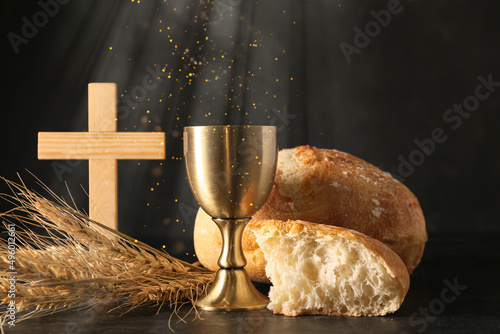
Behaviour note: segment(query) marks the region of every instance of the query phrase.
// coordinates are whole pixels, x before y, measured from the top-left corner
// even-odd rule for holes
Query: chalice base
[[[217,273],[213,285],[207,294],[196,302],[196,306],[207,311],[243,311],[256,310],[266,308],[269,303],[269,298],[260,293],[254,286],[249,278],[248,274],[244,268],[220,268]]]

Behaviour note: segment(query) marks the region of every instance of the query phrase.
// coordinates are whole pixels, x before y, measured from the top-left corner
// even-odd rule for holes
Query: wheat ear
[[[9,256],[7,239],[0,239],[0,305],[7,305],[14,299],[16,307],[16,322],[69,309],[87,309],[112,302],[116,303],[116,307],[128,310],[143,306],[157,306],[159,310],[164,305],[171,307],[176,315],[179,307],[187,303],[192,305],[200,295],[206,292],[214,278],[214,273],[210,271],[180,260],[99,223],[74,209],[42,184],[43,188],[54,198],[55,202],[27,189],[24,183],[18,184],[2,178],[8,184],[14,195],[5,195],[1,197],[17,206],[13,209],[0,215],[5,228],[15,225],[15,261]],[[11,272],[15,272],[15,298],[9,298]],[[0,325],[7,323],[8,315],[6,311],[0,314]],[[40,227],[44,233],[35,233]]]

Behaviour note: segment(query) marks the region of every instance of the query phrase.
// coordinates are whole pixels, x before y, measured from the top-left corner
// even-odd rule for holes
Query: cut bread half
[[[356,231],[337,227],[298,221],[263,220],[249,227],[254,234],[267,262],[265,271],[273,285],[269,292],[270,302],[268,308],[276,314],[291,316],[306,314],[317,314],[363,316],[378,316],[394,312],[400,307],[409,288],[409,276],[405,264],[393,251],[380,242]]]

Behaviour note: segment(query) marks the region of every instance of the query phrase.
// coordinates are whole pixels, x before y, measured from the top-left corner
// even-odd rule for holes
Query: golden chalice
[[[184,153],[188,179],[194,195],[201,207],[210,215],[221,231],[222,237],[222,249],[218,262],[220,268],[209,292],[195,304],[199,307],[211,311],[232,311],[253,310],[265,308],[269,302],[268,298],[260,293],[252,284],[244,267],[247,263],[242,248],[242,234],[248,222],[266,201],[273,186],[277,161],[277,152],[276,127],[272,126],[190,126],[184,128]]]

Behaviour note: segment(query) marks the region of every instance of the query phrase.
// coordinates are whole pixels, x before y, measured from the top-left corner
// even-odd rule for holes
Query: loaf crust
[[[342,227],[358,231],[382,242],[400,256],[410,275],[419,263],[423,253],[427,237],[424,217],[418,200],[408,188],[387,173],[359,158],[333,149],[320,149],[309,146],[300,146],[292,149],[284,149],[279,152],[277,172],[274,185],[270,195],[266,202],[249,223],[247,230],[257,221],[266,219],[289,220],[299,220]],[[209,216],[200,209],[196,218],[194,233],[195,250],[199,260],[203,265],[212,270],[218,270],[217,262],[221,246],[220,232]],[[248,261],[247,270],[252,280],[259,282],[269,282],[265,275],[265,259],[252,234],[245,231],[243,238],[243,248]]]

